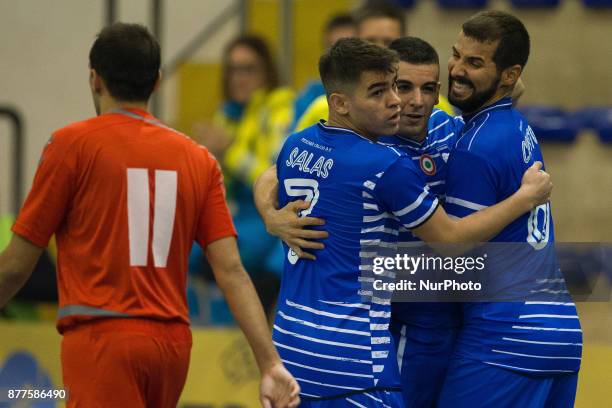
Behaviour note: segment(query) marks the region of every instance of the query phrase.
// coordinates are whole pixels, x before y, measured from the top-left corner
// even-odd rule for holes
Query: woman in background
[[[235,39],[228,44],[224,53],[222,71],[222,85],[224,101],[214,118],[212,126],[201,126],[194,132],[201,143],[220,159],[227,189],[227,196],[238,233],[238,240],[242,261],[252,276],[265,308],[270,312],[276,299],[283,262],[282,247],[277,239],[267,234],[255,208],[252,197],[252,185],[256,178],[274,162],[293,119],[294,92],[286,87],[279,87],[278,73],[269,48],[263,39],[254,35],[245,35]]]

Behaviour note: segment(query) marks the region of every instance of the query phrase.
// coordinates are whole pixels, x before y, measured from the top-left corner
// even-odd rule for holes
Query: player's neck
[[[424,128],[424,131],[417,135],[411,135],[399,133],[398,135],[404,139],[410,140],[418,143],[422,143],[426,138],[428,134],[428,127]]]
[[[499,102],[502,98],[510,97],[512,93],[512,89],[508,90],[507,88],[500,88],[490,99],[478,108],[472,112],[463,112],[463,115],[471,115]]]
[[[350,130],[364,137],[373,141],[377,141],[377,136],[368,134],[369,133],[354,125],[347,117],[333,114],[331,111],[329,115],[329,119],[326,124],[327,125],[333,127],[341,128]]]
[[[100,114],[104,114],[114,110],[123,109],[129,110],[130,109],[138,109],[146,111],[147,109],[147,101],[139,102],[129,101],[131,102],[120,101],[110,97],[104,97],[104,96],[100,98]]]

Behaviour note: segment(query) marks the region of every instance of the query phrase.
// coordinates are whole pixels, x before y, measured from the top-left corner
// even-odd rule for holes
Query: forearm
[[[241,265],[237,265],[231,269],[215,275],[218,284],[224,295],[235,318],[246,337],[254,353],[260,372],[264,372],[273,365],[280,363],[280,359],[272,343],[270,330],[262,307],[251,280],[247,273]]]
[[[8,246],[0,255],[0,308],[3,308],[6,304],[23,286],[29,278],[43,250],[17,235],[14,234]]]
[[[486,242],[501,232],[510,223],[525,213],[531,210],[533,204],[516,193],[505,200],[495,205],[476,212],[466,217],[460,219],[452,220],[453,226],[449,235],[449,243],[467,243]]]
[[[262,173],[255,182],[253,190],[255,206],[265,223],[271,213],[277,209],[278,205],[278,182],[276,174],[276,166],[272,166]]]
[[[4,252],[0,256],[0,309],[4,307],[13,296],[21,289],[28,279],[31,273],[31,271],[20,270],[18,263],[13,260]]]

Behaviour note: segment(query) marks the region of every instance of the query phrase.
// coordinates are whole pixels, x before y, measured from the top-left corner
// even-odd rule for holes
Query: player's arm
[[[245,335],[253,351],[262,376],[260,391],[261,402],[264,407],[296,407],[299,403],[299,387],[296,381],[284,367],[272,342],[270,332],[263,309],[251,280],[241,263],[235,237],[226,237],[210,243],[206,248],[206,254],[208,261],[212,268],[217,284],[222,291],[234,316]]]
[[[0,255],[0,308],[3,308],[6,304],[24,285],[30,276],[39,258],[44,249],[35,245],[18,235],[14,234],[8,246]]]
[[[76,157],[72,148],[71,140],[65,137],[54,135],[45,147],[35,175],[31,189],[12,228],[13,236],[8,246],[0,256],[0,307],[4,306],[17,292],[25,283],[31,274],[43,250],[48,244],[49,240],[62,221],[70,205],[74,191],[75,169]]]
[[[419,238],[426,242],[449,243],[472,243],[489,241],[514,220],[537,206],[548,202],[552,189],[552,184],[549,174],[541,171],[542,163],[537,161],[524,173],[521,186],[515,193],[502,202],[486,208],[459,219],[453,219],[448,216],[442,207],[438,207],[430,219],[418,227],[412,230]]]
[[[272,166],[259,176],[254,185],[254,201],[257,209],[269,233],[282,239],[300,258],[315,259],[313,255],[302,250],[305,249],[323,249],[324,245],[319,242],[310,241],[314,239],[322,239],[328,236],[327,232],[305,229],[305,227],[317,225],[324,225],[324,220],[312,217],[300,217],[299,212],[309,207],[310,203],[302,200],[292,202],[278,210],[278,181],[276,171],[276,166]]]

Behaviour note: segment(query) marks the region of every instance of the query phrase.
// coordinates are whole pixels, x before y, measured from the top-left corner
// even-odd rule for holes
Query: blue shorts
[[[303,400],[299,406],[301,408],[353,408],[357,407],[368,408],[405,408],[403,401],[401,392],[397,391],[391,391],[373,390],[365,392],[358,393],[343,397],[323,400]]]
[[[446,379],[440,397],[438,407],[443,408],[481,407],[486,408],[570,408],[574,406],[578,376],[577,372],[547,377],[533,376],[519,372],[486,364],[478,361],[456,358],[451,361]]]
[[[398,351],[398,362],[400,370],[404,398],[404,402],[407,408],[433,408],[435,405],[443,385],[454,348],[458,328],[435,328],[401,324],[401,322],[392,320],[390,328]]]

